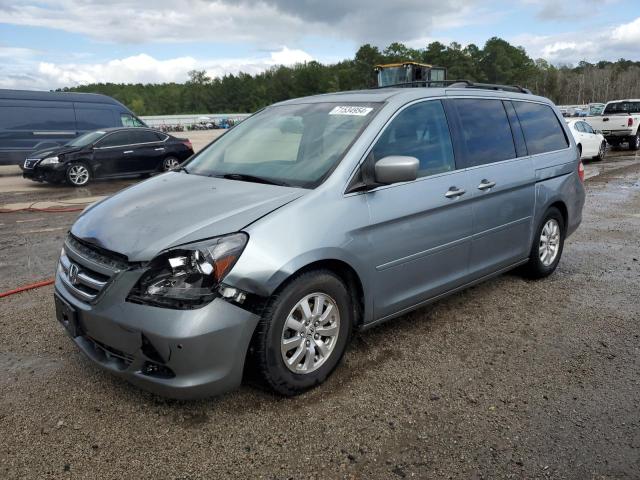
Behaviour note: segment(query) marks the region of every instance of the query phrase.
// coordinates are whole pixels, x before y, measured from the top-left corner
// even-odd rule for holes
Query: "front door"
[[[420,163],[418,179],[412,182],[383,186],[367,193],[371,219],[370,232],[371,252],[367,255],[374,271],[374,304],[376,320],[393,315],[464,283],[468,268],[472,222],[472,211],[468,193],[471,187],[465,171],[456,169],[454,153],[445,111],[440,100],[430,100],[410,105],[400,112],[385,129],[375,144],[369,157],[374,161],[392,155],[416,156]]]

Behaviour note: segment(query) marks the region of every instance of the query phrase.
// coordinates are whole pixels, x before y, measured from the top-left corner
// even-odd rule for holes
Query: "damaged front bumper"
[[[125,302],[126,296],[139,277],[140,272],[127,271],[121,272],[107,284],[98,297],[90,301],[79,300],[69,284],[60,268],[55,283],[56,308],[58,318],[78,347],[92,360],[100,366],[142,388],[170,398],[189,399],[217,395],[236,388],[241,382],[246,355],[253,332],[259,320],[259,316],[219,297],[202,308],[190,310],[175,310]]]

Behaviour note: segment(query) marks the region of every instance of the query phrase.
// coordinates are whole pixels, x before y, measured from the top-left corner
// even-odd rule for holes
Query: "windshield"
[[[188,164],[186,170],[190,173],[231,178],[237,180],[271,183],[308,188],[316,188],[334,168],[377,111],[379,103],[314,103],[278,106],[267,108],[237,125],[196,156]]]
[[[399,67],[391,67],[381,68],[378,73],[378,87],[402,84],[410,82],[409,70],[403,66]]]
[[[67,146],[78,147],[83,147],[94,143],[106,133],[105,131],[92,131],[94,132],[89,132],[79,136],[72,140],[66,144]]]
[[[621,113],[626,114],[631,114],[640,113],[640,102],[616,102],[607,104],[603,114],[617,114]]]

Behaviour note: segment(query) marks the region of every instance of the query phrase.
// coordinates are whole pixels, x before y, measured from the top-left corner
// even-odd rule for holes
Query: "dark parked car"
[[[0,165],[18,164],[22,165],[31,152],[59,146],[83,134],[94,130],[115,127],[148,127],[123,105],[111,97],[97,94],[62,92],[47,92],[0,89]]]
[[[156,130],[138,127],[136,128],[115,128],[99,130],[86,133],[62,146],[38,151],[30,155],[24,162],[23,177],[37,181],[60,182],[65,181],[73,186],[83,186],[96,178],[117,178],[135,176],[161,171],[168,171],[177,167],[194,153],[189,139],[180,139]]]

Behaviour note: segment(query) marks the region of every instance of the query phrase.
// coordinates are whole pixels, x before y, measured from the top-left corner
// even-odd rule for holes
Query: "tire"
[[[538,279],[546,277],[552,274],[556,269],[561,257],[563,250],[566,229],[564,219],[560,211],[556,207],[551,207],[547,211],[536,232],[530,254],[528,263],[523,266],[523,271],[526,276],[533,279]],[[543,233],[545,233],[545,237],[549,237],[550,228],[552,228],[553,232],[555,248],[552,258],[543,256],[545,252],[540,249],[544,248]],[[549,248],[552,245],[547,244]],[[546,250],[547,253],[552,250]]]
[[[67,168],[65,176],[67,183],[74,187],[82,187],[87,185],[92,179],[92,175],[91,170],[88,165],[83,162],[75,162],[70,164]]]
[[[598,154],[594,157],[593,158],[594,161],[601,161],[605,158],[606,154],[606,141],[602,141]]]
[[[165,172],[173,170],[178,167],[180,163],[179,159],[174,156],[168,156],[163,160],[162,165],[162,171],[166,171]]]
[[[634,136],[629,138],[629,150],[634,151],[636,151],[640,149],[640,131]]]
[[[329,270],[317,270],[302,274],[291,281],[276,295],[269,302],[256,329],[253,339],[252,351],[253,359],[261,383],[269,389],[284,396],[295,396],[323,382],[333,372],[343,356],[350,338],[354,321],[352,298],[343,281]],[[322,310],[324,314],[317,320],[315,306],[319,295],[323,296]],[[306,302],[310,316],[304,314],[302,304]],[[326,357],[321,357],[321,351],[327,349]],[[335,336],[322,336],[322,333],[335,334]]]

